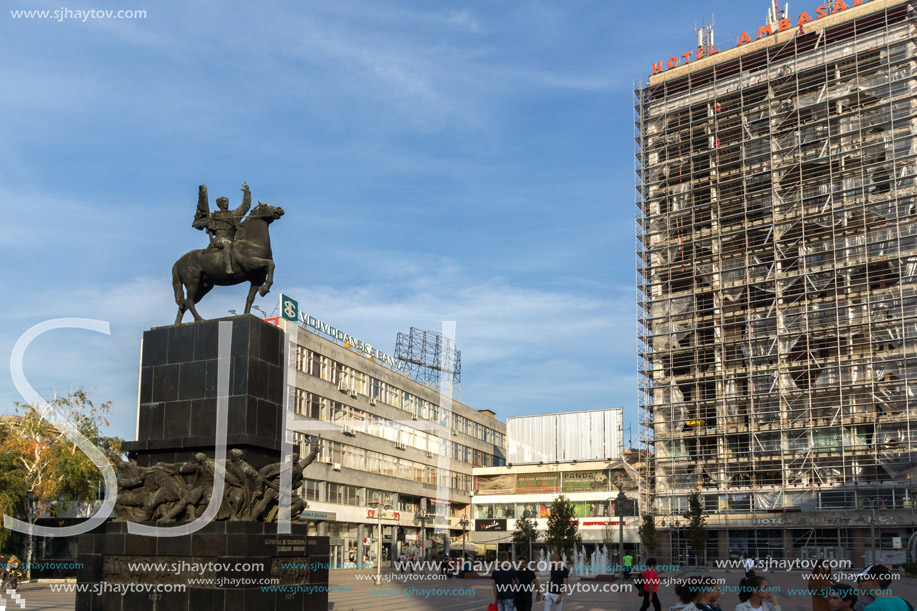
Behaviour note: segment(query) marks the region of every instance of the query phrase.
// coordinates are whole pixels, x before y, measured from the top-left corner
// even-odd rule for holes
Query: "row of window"
[[[867,508],[874,506],[884,509],[909,509],[914,506],[910,490],[906,488],[849,488],[836,490],[762,492],[739,494],[714,494],[702,495],[705,511],[711,513],[744,513],[778,511],[795,508],[804,511],[827,510],[851,510]],[[655,510],[662,515],[683,513],[688,510],[688,496],[661,496],[656,499]]]
[[[422,507],[421,499],[415,496],[399,494],[394,492],[314,480],[304,479],[301,488],[297,491],[306,502],[321,502],[346,505],[370,507],[374,503],[380,502],[393,508],[398,511],[416,513],[420,511]],[[450,517],[459,517],[463,515],[461,506],[450,505],[447,512]],[[430,513],[434,512],[432,501],[428,502],[427,506]]]
[[[342,391],[360,394],[406,412],[416,418],[438,422],[447,428],[451,427],[452,411],[442,408],[437,404],[418,397],[380,380],[299,345],[296,352],[296,366],[298,370],[336,385]],[[461,416],[455,416],[456,422],[455,430],[501,447],[505,447],[505,437],[502,433]]]
[[[322,448],[318,460],[325,463],[338,465],[342,468],[352,469],[422,483],[447,487],[467,493],[471,490],[471,476],[446,469],[441,469],[406,459],[327,440],[322,442]],[[303,434],[295,433],[296,441],[300,448],[300,455],[305,457],[311,450],[311,444]]]
[[[425,451],[463,461],[476,466],[500,466],[506,462],[503,458],[441,438],[430,432],[421,431],[410,426],[394,422],[352,406],[297,388],[294,394],[295,413],[318,420],[334,422],[353,432],[360,432]]]
[[[505,436],[501,433],[463,416],[458,415],[454,415],[455,430],[468,435],[485,442],[494,444],[499,447],[505,447]]]

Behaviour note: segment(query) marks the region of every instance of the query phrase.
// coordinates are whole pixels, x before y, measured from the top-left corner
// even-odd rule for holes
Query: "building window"
[[[299,493],[302,498],[307,501],[321,502],[321,489],[324,485],[324,482],[320,482],[315,480],[304,479],[301,487]]]

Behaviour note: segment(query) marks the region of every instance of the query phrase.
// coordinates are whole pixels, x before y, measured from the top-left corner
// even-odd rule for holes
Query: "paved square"
[[[375,586],[370,573],[353,571],[333,571],[330,585],[332,589],[329,598],[333,611],[485,611],[492,600],[492,590],[489,580],[438,579],[424,574],[402,582],[400,574],[385,580],[381,586]],[[642,603],[635,592],[590,592],[580,590],[567,597],[563,611],[638,611]],[[74,594],[65,592],[52,592],[50,586],[45,584],[25,584],[20,589],[28,611],[74,611]],[[812,597],[800,594],[788,595],[788,588],[806,588],[800,571],[765,573],[771,586],[779,588],[778,596],[782,611],[811,611]],[[894,593],[910,601],[917,600],[917,578],[903,578],[892,585]],[[738,571],[713,570],[703,574],[724,580],[725,585],[736,586],[743,575]],[[678,601],[670,584],[661,587],[659,595],[664,611]],[[739,602],[736,593],[725,593],[719,601],[724,611],[733,611]],[[686,576],[686,572],[674,574],[660,574],[661,579]],[[602,582],[581,582],[573,580],[574,584],[603,586]],[[535,603],[534,610],[543,609],[543,603]],[[8,605],[7,611],[18,610],[18,606]]]

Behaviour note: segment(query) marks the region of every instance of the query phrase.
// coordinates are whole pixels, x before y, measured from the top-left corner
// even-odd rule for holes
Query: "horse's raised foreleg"
[[[250,314],[253,303],[257,292],[259,287],[252,281],[250,287],[246,301],[245,309],[244,314]]]

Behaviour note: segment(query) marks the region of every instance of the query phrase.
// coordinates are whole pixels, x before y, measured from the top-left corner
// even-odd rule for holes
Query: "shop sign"
[[[336,519],[336,513],[330,512],[315,511],[309,510],[305,510],[300,514],[302,518],[305,518],[318,520],[335,521]]]
[[[516,480],[516,494],[545,493],[555,493],[560,492],[560,473],[546,473],[544,474],[531,474],[517,475]]]
[[[475,531],[482,532],[507,532],[507,519],[479,519],[475,521]]]
[[[595,471],[586,471],[566,472],[562,474],[563,486],[562,484],[563,492],[587,492],[601,490],[608,490],[608,476],[606,471],[597,470]]]

